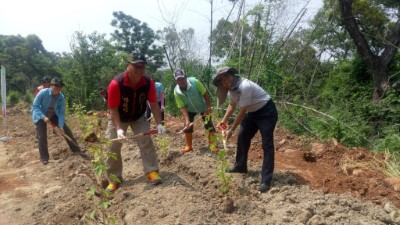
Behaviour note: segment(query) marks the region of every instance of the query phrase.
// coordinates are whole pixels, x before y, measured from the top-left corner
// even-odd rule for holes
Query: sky
[[[112,13],[115,11],[121,11],[143,22],[146,22],[151,29],[155,30],[161,30],[166,27],[171,23],[175,24],[178,31],[184,29],[191,27],[195,29],[196,36],[201,37],[206,41],[209,35],[210,25],[210,0],[96,0],[70,0],[66,1],[54,0],[13,0],[2,2],[0,14],[0,35],[20,35],[24,37],[30,34],[35,34],[41,39],[43,45],[47,51],[56,52],[70,52],[70,45],[73,34],[77,31],[81,31],[85,34],[89,34],[95,31],[101,34],[110,34],[114,29],[110,24],[113,18]],[[231,5],[228,0],[214,0],[214,21],[226,17],[229,13]],[[309,16],[316,12],[322,5],[322,0],[302,0],[302,4],[299,3],[299,8],[308,1],[311,1],[307,6]],[[253,2],[261,2],[261,0],[247,0],[249,5]],[[295,3],[300,1],[294,0]]]

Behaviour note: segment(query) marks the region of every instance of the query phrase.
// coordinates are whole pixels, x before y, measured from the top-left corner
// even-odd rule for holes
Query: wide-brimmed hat
[[[64,87],[65,85],[61,79],[59,78],[53,78],[50,83],[52,85],[58,86],[60,87]]]
[[[133,52],[130,56],[128,60],[128,62],[132,64],[141,63],[147,64],[147,62],[146,58],[143,54],[135,52]]]
[[[217,96],[217,100],[218,100],[217,104],[220,105],[224,103],[226,99],[228,91],[228,89],[221,86],[220,80],[222,75],[227,74],[231,74],[229,75],[235,76],[238,72],[235,68],[229,67],[220,67],[222,68],[218,68],[216,73],[213,77],[213,83],[217,88],[216,94]]]
[[[182,77],[186,77],[185,71],[181,69],[176,69],[173,74],[175,80],[177,80],[177,79]]]
[[[220,67],[222,68],[218,68],[216,73],[213,77],[213,84],[217,87],[219,87],[221,76],[225,74],[229,74],[234,75],[238,73],[238,72],[235,68],[229,67]]]

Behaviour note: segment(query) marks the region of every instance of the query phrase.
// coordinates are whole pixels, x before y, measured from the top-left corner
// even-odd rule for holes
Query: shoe
[[[47,160],[41,160],[41,161],[43,165],[46,165],[50,162]]]
[[[106,191],[107,191],[112,194],[113,193],[117,190],[119,186],[118,184],[111,183],[110,182],[105,190]]]
[[[248,172],[247,168],[238,166],[236,166],[232,167],[233,168],[227,170],[226,172],[231,173],[246,173]]]
[[[263,193],[267,192],[270,188],[270,184],[266,182],[262,182],[259,188],[259,190],[262,194]]]
[[[162,183],[162,181],[157,171],[151,171],[153,172],[149,172],[147,175],[148,182],[154,185],[157,185]]]

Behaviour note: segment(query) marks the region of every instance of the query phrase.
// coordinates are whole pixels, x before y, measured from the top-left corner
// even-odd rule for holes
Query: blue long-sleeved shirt
[[[32,114],[32,119],[34,123],[37,123],[40,119],[44,119],[46,117],[46,113],[50,106],[53,97],[51,92],[52,88],[45,88],[47,89],[42,89],[37,95],[34,100],[31,112]],[[58,127],[62,128],[64,126],[65,120],[65,104],[66,104],[64,95],[60,92],[56,98],[54,105],[54,112],[58,117]]]

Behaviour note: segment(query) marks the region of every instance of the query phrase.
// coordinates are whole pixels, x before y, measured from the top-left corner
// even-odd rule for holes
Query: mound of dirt
[[[153,139],[158,149],[160,166],[163,183],[157,186],[149,185],[144,176],[138,148],[134,140],[125,142],[122,149],[124,168],[123,174],[124,182],[120,189],[109,198],[94,197],[88,198],[88,191],[95,187],[99,190],[102,183],[95,178],[91,161],[72,153],[63,139],[49,129],[48,133],[49,139],[50,163],[45,166],[40,163],[34,125],[31,120],[28,106],[19,106],[10,109],[6,121],[6,130],[0,132],[12,138],[0,144],[0,224],[24,225],[29,224],[109,224],[107,218],[115,217],[117,224],[282,224],[400,224],[400,179],[388,177],[383,171],[382,155],[375,155],[366,149],[358,148],[347,148],[334,140],[328,143],[322,143],[311,139],[298,137],[283,129],[277,129],[275,133],[276,153],[275,173],[271,189],[266,193],[258,193],[262,155],[261,140],[258,133],[253,140],[249,158],[249,174],[233,174],[229,194],[222,194],[220,177],[217,172],[221,164],[216,154],[209,151],[201,122],[195,123],[194,144],[194,151],[183,155],[178,152],[184,144],[184,135],[176,133],[182,128],[182,119],[167,116],[166,127],[168,131],[166,135],[154,135]],[[83,148],[88,149],[92,144],[84,141],[77,121],[72,117],[67,120]],[[234,162],[236,144],[233,137],[228,146],[227,160],[230,164]],[[110,205],[106,210],[100,210],[101,200],[108,200]],[[100,118],[104,125],[106,118],[104,112]],[[96,208],[94,220],[88,219]]]

